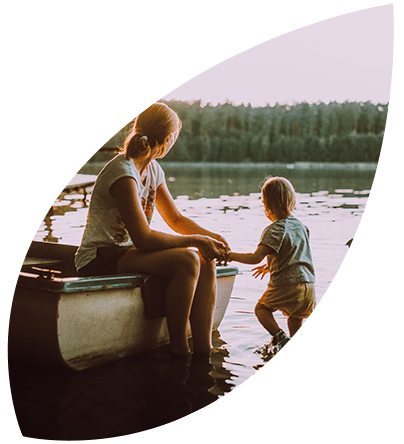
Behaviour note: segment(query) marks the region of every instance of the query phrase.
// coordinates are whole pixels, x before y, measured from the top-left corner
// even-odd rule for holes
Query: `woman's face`
[[[155,158],[162,158],[168,154],[178,137],[178,131],[167,136],[166,140],[162,146],[161,145],[162,151],[162,152],[158,154],[159,155]]]

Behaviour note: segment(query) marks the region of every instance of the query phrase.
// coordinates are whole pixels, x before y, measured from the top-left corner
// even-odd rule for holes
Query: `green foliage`
[[[380,153],[387,116],[388,105],[351,102],[337,103],[337,102],[309,104],[305,102],[292,105],[277,105],[254,108],[250,105],[235,106],[229,103],[202,106],[200,101],[191,102],[169,101],[168,105],[177,112],[183,123],[183,127],[175,146],[163,160],[170,161],[205,162],[274,162],[290,163],[306,161],[331,162],[377,162]],[[123,142],[124,132],[122,131],[111,139],[115,145]]]

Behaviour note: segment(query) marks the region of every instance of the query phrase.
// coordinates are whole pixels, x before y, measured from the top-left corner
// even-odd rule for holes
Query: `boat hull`
[[[14,357],[47,365],[78,370],[99,366],[126,356],[150,350],[169,343],[166,316],[145,316],[145,291],[153,278],[138,275],[110,276],[83,278],[58,278],[27,273],[21,273],[15,293],[10,317],[9,340],[9,354]],[[217,267],[217,295],[213,319],[213,330],[217,329],[225,313],[238,270],[231,267]],[[187,332],[191,336],[190,325]]]

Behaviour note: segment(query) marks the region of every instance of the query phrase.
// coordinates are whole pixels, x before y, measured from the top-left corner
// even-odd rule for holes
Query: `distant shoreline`
[[[275,163],[267,162],[263,163],[243,162],[239,163],[201,162],[168,162],[160,161],[161,167],[173,168],[177,168],[181,167],[194,169],[210,167],[211,168],[222,168],[237,169],[241,168],[248,169],[258,168],[258,169],[270,166],[274,168],[281,168],[303,170],[335,169],[346,170],[376,171],[377,163],[373,162],[349,162],[345,163],[337,162],[306,162],[284,163]],[[89,161],[79,170],[78,174],[98,174],[102,168],[109,160],[105,160],[103,161]]]
[[[247,168],[268,167],[268,166],[292,169],[296,168],[299,169],[317,169],[330,168],[370,170],[376,170],[378,164],[374,162],[348,162],[344,163],[340,162],[300,162],[290,163],[268,162],[256,162],[258,163],[250,162],[230,163],[212,162],[167,162],[161,161],[159,162],[162,166],[173,167],[178,167],[182,166],[191,167],[196,167],[200,166],[205,167],[219,167],[240,168],[241,166]]]

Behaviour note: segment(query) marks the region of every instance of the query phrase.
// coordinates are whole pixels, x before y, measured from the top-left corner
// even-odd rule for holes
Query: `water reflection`
[[[224,165],[209,165],[204,167],[199,165],[178,165],[162,164],[165,172],[170,190],[174,197],[184,194],[189,195],[191,199],[197,199],[203,197],[218,197],[225,194],[232,195],[236,193],[243,195],[260,192],[260,187],[267,176],[283,176],[288,178],[294,185],[297,192],[302,193],[309,193],[321,190],[333,190],[339,188],[347,188],[357,190],[371,189],[375,171],[375,165],[362,165],[348,164],[338,167],[330,165],[325,166],[310,164],[304,165],[254,164]]]
[[[169,188],[174,197],[186,194],[192,199],[218,197],[224,194],[232,195],[236,193],[244,195],[260,192],[260,185],[268,175],[277,175],[287,177],[294,185],[297,192],[302,193],[309,193],[321,190],[333,190],[337,188],[348,188],[358,190],[370,189],[372,184],[377,164],[370,163],[366,164],[332,164],[310,163],[282,164],[254,164],[250,163],[228,164],[202,164],[172,163],[162,162],[162,166],[165,173]],[[83,174],[98,174],[104,164],[95,162],[87,162],[79,172]]]
[[[73,212],[77,210],[77,206],[72,206],[75,202],[69,201],[65,202],[57,200],[54,205],[50,208],[43,221],[43,226],[45,234],[41,239],[48,242],[58,242],[60,237],[54,235],[54,227],[56,224],[56,233],[57,231],[57,223],[55,223],[58,217],[65,216],[69,212]],[[86,203],[82,203],[82,208],[87,208]]]
[[[231,379],[236,376],[227,369],[225,360],[228,355],[225,342],[221,339],[219,333],[215,331],[214,338],[215,351],[209,361],[205,358],[197,358],[187,361],[170,358],[166,347],[138,355],[131,356],[98,368],[75,373],[51,369],[16,361],[10,361],[10,379],[13,398],[18,421],[24,436],[43,439],[68,440],[98,439],[135,433],[160,426],[183,417],[208,405],[230,391],[235,386]]]

